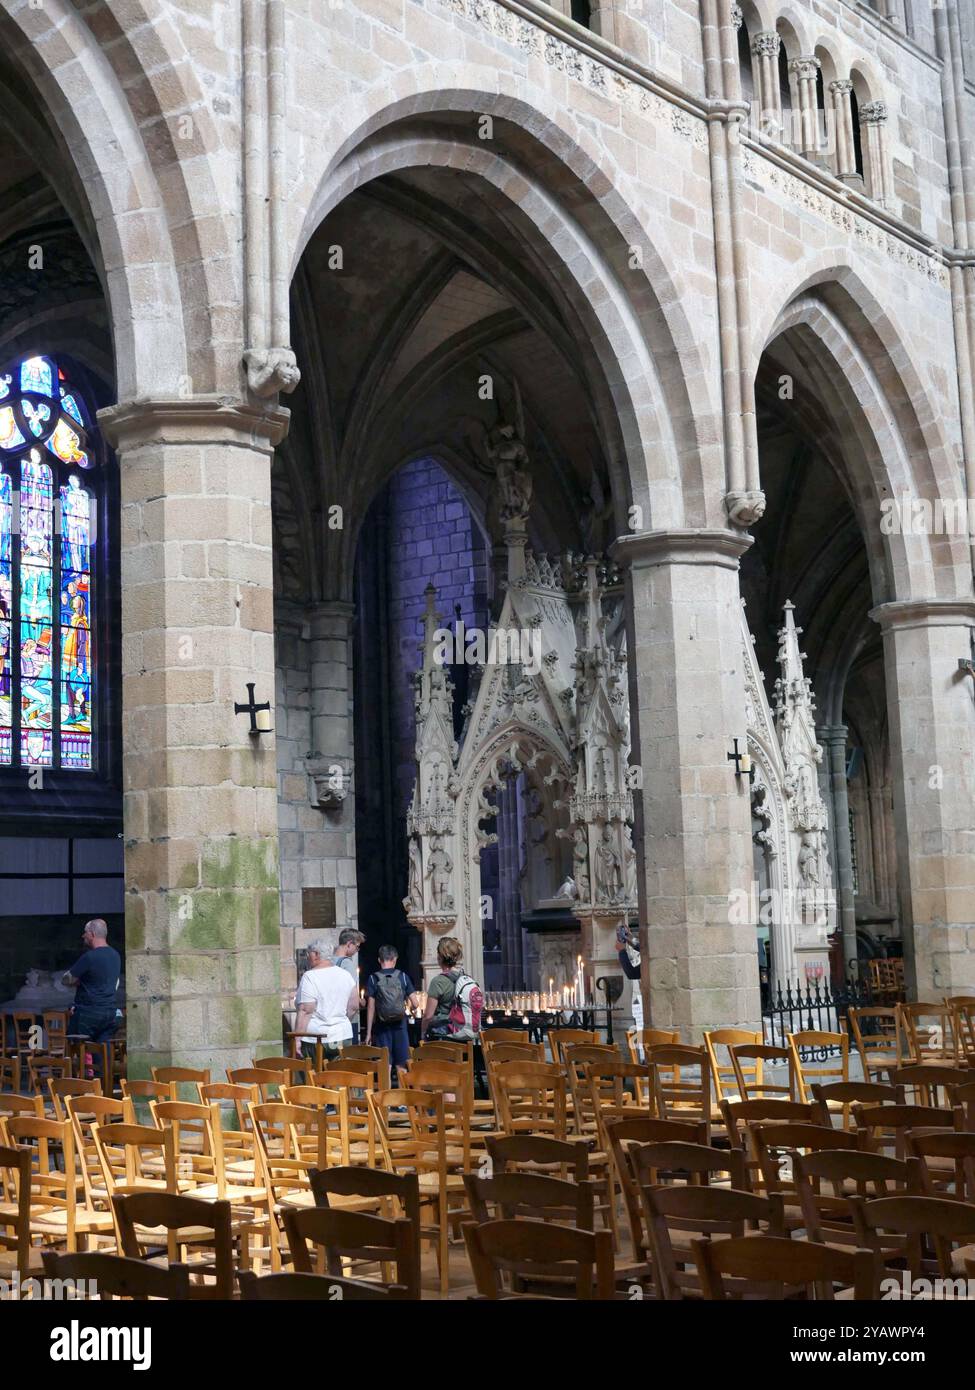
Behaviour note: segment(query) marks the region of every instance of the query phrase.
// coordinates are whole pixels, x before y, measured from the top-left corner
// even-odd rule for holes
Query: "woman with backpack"
[[[437,959],[442,971],[430,982],[426,1007],[421,1023],[421,1038],[467,1041],[475,1041],[479,1034],[484,1001],[482,992],[475,980],[464,972],[461,965],[463,951],[459,940],[448,936],[441,939],[437,947]]]
[[[366,987],[367,1002],[366,1045],[388,1048],[391,1068],[391,1085],[397,1086],[398,1068],[407,1066],[409,1058],[409,1039],[407,1021],[407,1004],[416,1009],[419,1002],[414,986],[408,976],[397,968],[398,954],[394,946],[384,945],[378,951],[379,969],[369,977]]]

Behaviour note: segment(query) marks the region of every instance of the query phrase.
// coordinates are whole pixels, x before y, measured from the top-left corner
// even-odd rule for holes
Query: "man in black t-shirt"
[[[69,1033],[85,1037],[94,1042],[108,1041],[114,1034],[117,1023],[117,995],[121,969],[121,956],[107,942],[108,927],[103,919],[94,919],[86,923],[83,936],[86,951],[64,975],[64,983],[78,985],[68,1029]]]

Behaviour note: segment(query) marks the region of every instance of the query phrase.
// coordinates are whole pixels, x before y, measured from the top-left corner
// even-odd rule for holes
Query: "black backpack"
[[[405,1003],[406,999],[401,972],[397,970],[389,975],[380,972],[374,977],[375,983],[376,1010],[379,1022],[388,1024],[402,1021],[406,1015]]]

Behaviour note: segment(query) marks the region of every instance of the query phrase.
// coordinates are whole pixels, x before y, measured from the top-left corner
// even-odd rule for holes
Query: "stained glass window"
[[[94,766],[95,679],[93,641],[93,558],[95,542],[96,497],[90,482],[93,465],[86,411],[81,397],[50,358],[28,357],[0,377],[0,524],[0,766],[90,771]],[[90,474],[87,487],[81,470]]]

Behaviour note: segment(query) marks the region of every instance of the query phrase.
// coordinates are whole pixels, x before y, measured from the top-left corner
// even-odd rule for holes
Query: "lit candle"
[[[748,773],[751,769],[752,765],[750,755],[746,752],[741,756],[740,763],[740,768],[743,773]]]
[[[256,711],[255,721],[258,731],[263,732],[270,732],[272,728],[271,719],[271,711],[268,709]]]

